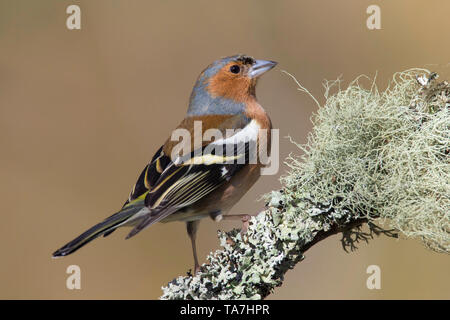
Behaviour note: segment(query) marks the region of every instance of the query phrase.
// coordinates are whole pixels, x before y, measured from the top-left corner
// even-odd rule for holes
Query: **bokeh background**
[[[184,115],[192,86],[201,69],[217,58],[238,53],[279,61],[279,67],[264,76],[257,90],[259,100],[269,113],[281,137],[291,135],[297,142],[304,142],[311,127],[310,118],[317,107],[308,96],[296,90],[294,82],[279,70],[288,70],[323,103],[322,79],[335,79],[342,74],[345,84],[360,74],[377,75],[377,84],[384,89],[393,73],[413,67],[424,67],[440,73],[443,78],[449,78],[450,44],[448,40],[450,1],[367,1],[361,0],[329,1],[156,1],[136,0],[130,1],[0,0],[0,194],[2,205],[0,229],[0,299],[157,299],[161,293],[160,287],[192,267],[191,247],[183,223],[157,224],[131,240],[123,241],[128,230],[121,229],[106,239],[98,239],[72,256],[51,260],[51,252],[121,207],[142,168]],[[284,285],[276,290],[270,299],[331,299],[450,298],[450,260],[448,256],[427,251],[417,240],[378,238],[349,255],[343,251],[337,235],[320,243],[306,253],[306,259],[287,274]],[[264,176],[235,208],[234,213],[255,212],[263,207],[259,196],[279,186],[278,176]],[[216,223],[206,218],[199,231],[199,252],[202,262],[210,251],[219,248],[215,231],[239,226],[239,222]],[[67,30],[65,9],[72,4],[80,5],[82,14],[82,30]],[[67,290],[65,269],[72,264],[81,266],[81,290]],[[382,290],[368,290],[366,268],[372,264],[380,265],[382,275]],[[372,3],[381,7],[382,30],[368,30],[366,9]],[[283,137],[280,148],[282,160],[295,148]]]

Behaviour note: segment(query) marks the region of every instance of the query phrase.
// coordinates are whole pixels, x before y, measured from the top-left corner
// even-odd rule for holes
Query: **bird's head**
[[[273,68],[277,63],[273,61],[265,60],[257,60],[249,56],[243,55],[237,55],[217,60],[208,66],[200,75],[195,85],[191,96],[188,114],[207,114],[236,113],[240,106],[244,104],[251,99],[255,99],[255,89],[257,81],[261,75]]]

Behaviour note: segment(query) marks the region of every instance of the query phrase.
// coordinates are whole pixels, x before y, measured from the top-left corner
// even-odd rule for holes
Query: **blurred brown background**
[[[448,39],[450,1],[255,1],[122,1],[0,0],[0,192],[2,204],[0,231],[0,298],[39,299],[55,298],[70,299],[155,299],[161,294],[160,287],[192,267],[191,247],[183,223],[157,224],[129,241],[123,241],[128,230],[120,230],[106,239],[98,239],[72,256],[56,260],[50,258],[53,251],[121,207],[142,168],[184,115],[192,86],[199,72],[208,64],[219,57],[244,52],[259,58],[279,61],[279,67],[264,76],[257,90],[259,100],[269,113],[281,136],[291,135],[297,141],[304,142],[311,127],[309,118],[317,108],[309,97],[297,91],[293,81],[279,71],[285,68],[317,97],[322,98],[322,79],[336,79],[341,73],[346,83],[362,73],[373,76],[378,70],[377,83],[383,89],[394,72],[414,67],[424,67],[440,72],[442,77],[449,78],[450,46]],[[305,261],[288,273],[284,285],[276,290],[271,299],[350,298],[364,299],[413,298],[450,298],[450,257],[428,251],[416,240],[379,238],[360,246],[358,251],[347,255],[341,248],[338,235],[324,241],[307,252]],[[234,213],[258,211],[264,204],[254,199],[279,186],[278,176],[267,176],[262,178],[235,208]],[[208,219],[202,222],[198,239],[200,257],[203,262],[208,252],[219,248],[215,230],[239,226],[238,222],[216,223]],[[82,11],[82,29],[70,31],[66,27],[66,7],[71,4],[79,4]],[[80,265],[82,274],[81,290],[66,290],[66,267],[72,264]],[[381,6],[382,29],[370,31],[366,26],[366,9],[371,3]],[[366,268],[372,264],[380,265],[382,274],[382,290],[368,290]],[[295,148],[282,137],[280,158],[284,158]]]

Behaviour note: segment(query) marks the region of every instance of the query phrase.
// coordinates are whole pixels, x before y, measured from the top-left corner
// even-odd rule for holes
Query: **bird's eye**
[[[236,74],[240,72],[240,67],[237,65],[232,65],[230,68],[230,72],[231,72],[235,74]]]

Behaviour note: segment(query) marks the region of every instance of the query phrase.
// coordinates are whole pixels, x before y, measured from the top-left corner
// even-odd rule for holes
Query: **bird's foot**
[[[247,214],[245,215],[243,215],[241,219],[242,223],[243,223],[241,231],[241,237],[242,237],[247,233],[249,225],[249,220],[250,222],[251,216]]]
[[[249,226],[249,222],[252,216],[253,215],[245,214],[236,214],[234,215],[224,215],[223,218],[225,220],[241,219],[242,223],[243,223],[241,231],[241,237],[246,234]]]

